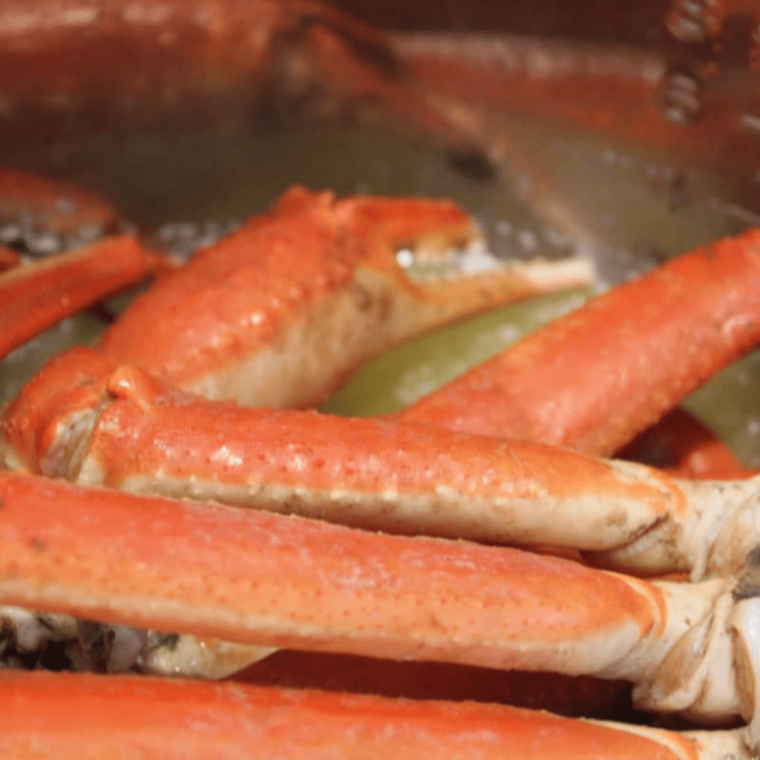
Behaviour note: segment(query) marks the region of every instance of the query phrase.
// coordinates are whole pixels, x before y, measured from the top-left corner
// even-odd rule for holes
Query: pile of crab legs
[[[548,272],[530,284],[528,267],[451,283],[414,284],[406,279],[393,258],[393,246],[457,246],[477,234],[466,215],[447,202],[359,198],[343,200],[294,188],[266,213],[157,281],[106,333],[97,349],[78,348],[54,358],[6,409],[2,421],[4,462],[22,473],[1,475],[0,600],[31,609],[255,645],[630,679],[638,705],[711,721],[756,714],[756,480],[683,481],[643,465],[597,458],[537,441],[552,440],[587,451],[613,452],[708,375],[755,344],[760,237],[755,231],[694,252],[592,301],[391,419],[348,419],[272,406],[315,404],[344,376],[348,365],[302,372],[335,343],[348,364],[365,358],[369,336],[386,344],[430,325],[431,314],[444,320],[503,298],[582,280],[583,272]],[[266,741],[291,741],[291,720],[310,722],[303,740],[356,752],[358,744],[425,752],[440,721],[467,737],[469,752],[502,751],[510,720],[537,721],[571,754],[574,726],[558,718],[473,705],[385,703],[381,700],[216,686],[4,672],[7,700],[1,744],[12,756],[31,746],[56,754],[94,738],[48,721],[59,689],[101,700],[105,710],[134,697],[143,703],[124,728],[138,747],[151,739],[150,703],[187,699],[179,720],[194,722],[193,711],[243,702],[237,730],[223,725],[199,754],[220,742],[252,740],[240,727],[252,712]],[[61,272],[110,259],[104,290],[114,290],[113,266],[124,251],[125,283],[133,281],[137,239],[122,235],[35,267],[12,268],[5,278],[4,303],[18,297],[18,313],[39,328],[26,283],[68,289]],[[752,748],[753,728],[688,734],[582,725],[579,753],[619,740],[627,753],[659,750],[664,757]],[[508,548],[504,544],[577,550],[590,563],[643,576],[688,571],[694,583],[654,581],[594,569],[580,562]],[[600,381],[590,410],[561,398],[589,372]],[[580,369],[563,371],[590,330],[605,348]],[[412,735],[377,736],[385,714],[397,714]],[[269,378],[291,375],[308,380],[272,397]],[[633,359],[619,331],[647,337]],[[250,409],[227,400],[234,394],[250,405],[259,393],[268,408]],[[324,711],[338,723],[324,733],[312,723]],[[644,403],[627,388],[633,373],[646,389]],[[563,378],[559,392],[544,383],[542,374]],[[336,737],[358,721],[358,735]]]
[[[758,344],[758,232],[707,246],[596,299],[392,418],[351,420],[272,406],[312,407],[366,357],[413,333],[512,297],[579,283],[584,270],[519,269],[455,283],[412,284],[394,263],[393,247],[454,248],[478,235],[464,213],[442,202],[346,199],[294,189],[265,214],[157,282],[106,334],[95,350],[77,349],[52,360],[3,413],[4,464],[22,472],[0,476],[0,599],[5,605],[253,645],[593,675],[634,681],[637,705],[715,723],[741,715],[748,728],[684,733],[582,722],[491,705],[420,702],[143,678],[3,673],[2,749],[6,757],[117,754],[223,756],[255,745],[260,752],[352,756],[368,751],[473,756],[521,755],[694,757],[751,756],[757,752],[757,483],[754,479],[690,481],[645,466],[595,457],[613,455],[717,370]],[[0,283],[6,352],[52,322],[153,272],[169,268],[132,236],[119,235],[36,267],[13,267]],[[746,473],[718,443],[701,432],[705,446],[689,447],[677,467],[714,478]],[[43,195],[45,182],[9,174],[21,195],[20,183]],[[642,579],[674,572],[689,572],[692,583]],[[581,367],[576,356],[590,339],[598,348]]]

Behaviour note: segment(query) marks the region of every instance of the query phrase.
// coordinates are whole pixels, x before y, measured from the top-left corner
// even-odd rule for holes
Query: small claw
[[[102,350],[122,362],[138,366],[169,383],[214,399],[232,398],[249,405],[309,406],[325,398],[358,364],[401,340],[464,315],[528,295],[587,283],[591,273],[586,263],[505,265],[484,276],[462,277],[457,283],[414,283],[397,263],[395,248],[407,246],[424,248],[434,260],[445,261],[447,250],[481,239],[469,216],[448,201],[353,198],[337,202],[330,193],[313,193],[295,187],[276,203],[269,214],[251,219],[244,228],[195,256],[187,267],[158,283],[149,293],[139,297],[103,338]],[[146,325],[151,325],[151,341],[144,341]]]

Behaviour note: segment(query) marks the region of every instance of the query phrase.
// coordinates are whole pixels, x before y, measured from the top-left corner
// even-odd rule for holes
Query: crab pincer
[[[454,251],[483,244],[480,233],[470,216],[449,201],[356,197],[336,201],[332,193],[315,193],[293,187],[266,214],[253,217],[242,229],[197,254],[185,268],[162,280],[135,301],[103,337],[99,349],[120,362],[137,366],[169,384],[215,399],[234,399],[245,405],[311,406],[322,400],[362,362],[401,340],[458,318],[520,298],[588,283],[593,274],[589,262],[579,257],[558,262],[493,262],[488,272],[470,274],[455,269],[449,279],[413,280],[396,259],[398,249],[410,250],[434,264],[445,265]],[[145,329],[150,329],[151,340],[145,341]]]

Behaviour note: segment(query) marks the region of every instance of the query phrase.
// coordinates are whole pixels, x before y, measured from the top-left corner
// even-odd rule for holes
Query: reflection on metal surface
[[[700,101],[701,84],[692,73],[676,68],[672,68],[662,76],[661,89],[658,97],[660,110],[665,118],[677,124],[688,125],[694,122],[699,116],[702,109]]]
[[[674,0],[671,10],[667,13],[665,22],[668,30],[676,39],[682,42],[692,44],[704,42],[717,35],[720,28],[720,23],[712,0]]]

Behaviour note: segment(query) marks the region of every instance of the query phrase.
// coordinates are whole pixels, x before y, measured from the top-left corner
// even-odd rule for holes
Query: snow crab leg
[[[0,168],[0,221],[5,241],[39,254],[69,246],[77,250],[47,256],[33,265],[25,265],[21,256],[11,249],[0,248],[0,271],[7,269],[0,277],[0,357],[4,356],[42,331],[69,316],[147,278],[170,270],[176,266],[172,259],[147,250],[135,235],[117,233],[124,220],[122,214],[107,201],[68,183],[12,169]]]
[[[115,760],[131,758],[136,751],[146,760],[181,757],[186,760],[214,757],[222,760],[247,754],[253,744],[259,753],[280,757],[343,758],[392,755],[409,760],[455,756],[463,760],[484,760],[503,757],[506,751],[514,758],[557,758],[628,760],[645,757],[655,760],[694,760],[725,756],[747,758],[742,732],[692,732],[681,735],[666,731],[568,720],[544,713],[483,704],[394,701],[372,697],[142,678],[75,676],[64,674],[22,674],[0,672],[0,685],[6,698],[0,718],[0,749],[7,760],[20,760],[27,757],[86,760],[107,755]],[[168,724],[176,728],[169,737],[164,730]],[[77,710],[78,720],[71,720],[70,708]],[[59,698],[65,692],[65,705]]]
[[[372,530],[464,538],[491,543],[582,549],[592,561],[629,572],[656,574],[688,570],[693,578],[737,572],[760,539],[759,479],[732,481],[680,481],[644,465],[599,460],[552,446],[478,436],[381,420],[337,418],[312,412],[247,408],[215,402],[162,386],[145,373],[83,348],[63,353],[42,370],[8,409],[2,427],[5,462],[15,469],[69,479],[84,485],[225,503],[315,517]]]

